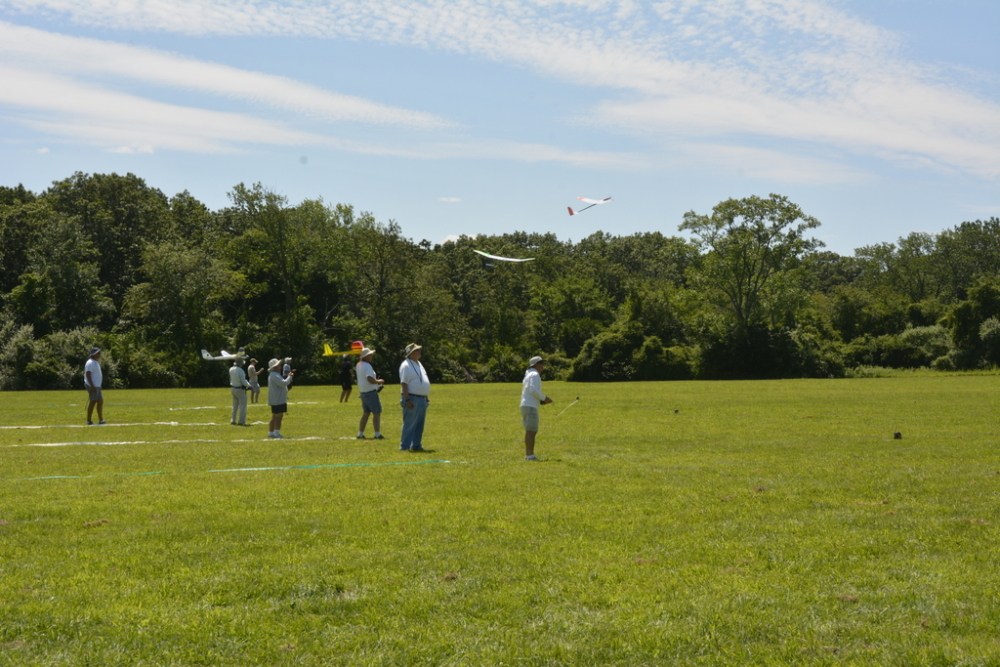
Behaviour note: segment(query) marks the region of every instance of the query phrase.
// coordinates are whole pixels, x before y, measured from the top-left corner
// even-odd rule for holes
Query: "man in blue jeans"
[[[403,410],[403,419],[400,451],[423,452],[422,438],[429,399],[430,383],[426,371],[420,362],[422,347],[412,342],[406,348],[404,353],[406,357],[400,366],[399,373],[401,385],[401,399],[400,404]]]

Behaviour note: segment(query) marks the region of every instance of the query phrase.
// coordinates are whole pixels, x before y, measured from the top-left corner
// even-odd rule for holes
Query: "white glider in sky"
[[[524,258],[524,259],[504,257],[492,255],[478,250],[472,250],[475,252],[487,258],[495,260],[511,262],[523,262],[532,261],[536,258]]]
[[[596,200],[583,197],[578,197],[579,200],[590,205],[578,210],[568,207],[569,215],[571,216],[582,212],[594,206],[612,201],[612,196],[601,200]]]
[[[229,353],[222,349],[219,356],[212,356],[208,351],[203,349],[201,352],[202,359],[210,361],[217,360],[231,360],[247,358],[248,356],[245,352],[244,348],[241,346],[236,354]]]

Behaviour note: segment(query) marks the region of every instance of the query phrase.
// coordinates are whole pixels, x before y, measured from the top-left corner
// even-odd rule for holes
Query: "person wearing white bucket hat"
[[[382,409],[381,403],[378,395],[384,384],[384,379],[378,379],[371,363],[375,350],[364,347],[360,354],[360,359],[356,365],[357,382],[359,389],[363,412],[359,425],[357,439],[365,439],[364,433],[369,416],[372,415],[373,426],[375,431],[374,440],[385,440],[380,431],[380,420]]]
[[[422,346],[412,343],[406,346],[404,353],[405,357],[399,369],[401,388],[401,397],[400,404],[403,409],[403,420],[400,447],[400,451],[423,452],[422,437],[429,400],[430,382],[425,369],[420,361]]]
[[[284,415],[287,411],[287,404],[288,388],[292,383],[295,371],[291,369],[284,379],[281,372],[282,360],[274,357],[268,364],[269,373],[268,382],[268,403],[271,407],[272,415],[269,426],[268,437],[282,439],[280,431]]]

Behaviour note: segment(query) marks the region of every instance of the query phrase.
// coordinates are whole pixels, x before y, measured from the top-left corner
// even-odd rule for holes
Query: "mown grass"
[[[810,381],[595,384],[545,383],[558,402],[543,409],[537,465],[523,460],[516,385],[437,386],[434,390],[423,454],[399,453],[395,387],[384,392],[386,442],[355,441],[359,402],[338,405],[339,387],[294,387],[281,441],[266,440],[266,423],[245,429],[228,426],[227,390],[108,391],[105,427],[62,428],[83,421],[83,393],[5,393],[3,425],[51,425],[42,429],[0,429],[0,665],[1000,665],[1000,576],[997,572],[1000,475],[997,453],[1000,376],[977,375]],[[251,420],[267,421],[267,407],[251,407]]]

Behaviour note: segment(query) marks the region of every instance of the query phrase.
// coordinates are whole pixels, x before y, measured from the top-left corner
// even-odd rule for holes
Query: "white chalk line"
[[[227,409],[225,410],[231,409],[231,406],[198,406],[196,407],[180,407],[168,408],[168,411],[204,410]],[[319,402],[290,402],[289,405],[314,405],[319,404]],[[247,406],[249,408],[258,408],[269,407],[269,404],[254,403]]]
[[[28,425],[0,426],[1,430],[37,430],[51,428],[82,428],[86,429],[116,427],[155,426],[216,426],[231,425],[226,423],[207,422],[201,423],[184,423],[173,421],[170,422],[110,423],[93,425],[79,424],[53,425]],[[262,421],[251,422],[251,425],[262,425],[266,423]]]
[[[273,442],[277,439],[267,438],[254,439],[223,440],[215,439],[200,439],[152,441],[101,441],[79,442],[45,443],[35,443],[8,445],[3,447],[52,447],[85,446],[114,446],[160,444],[218,443],[223,442]],[[326,438],[318,436],[296,438],[287,436],[279,440],[294,441],[309,441],[326,440]]]

